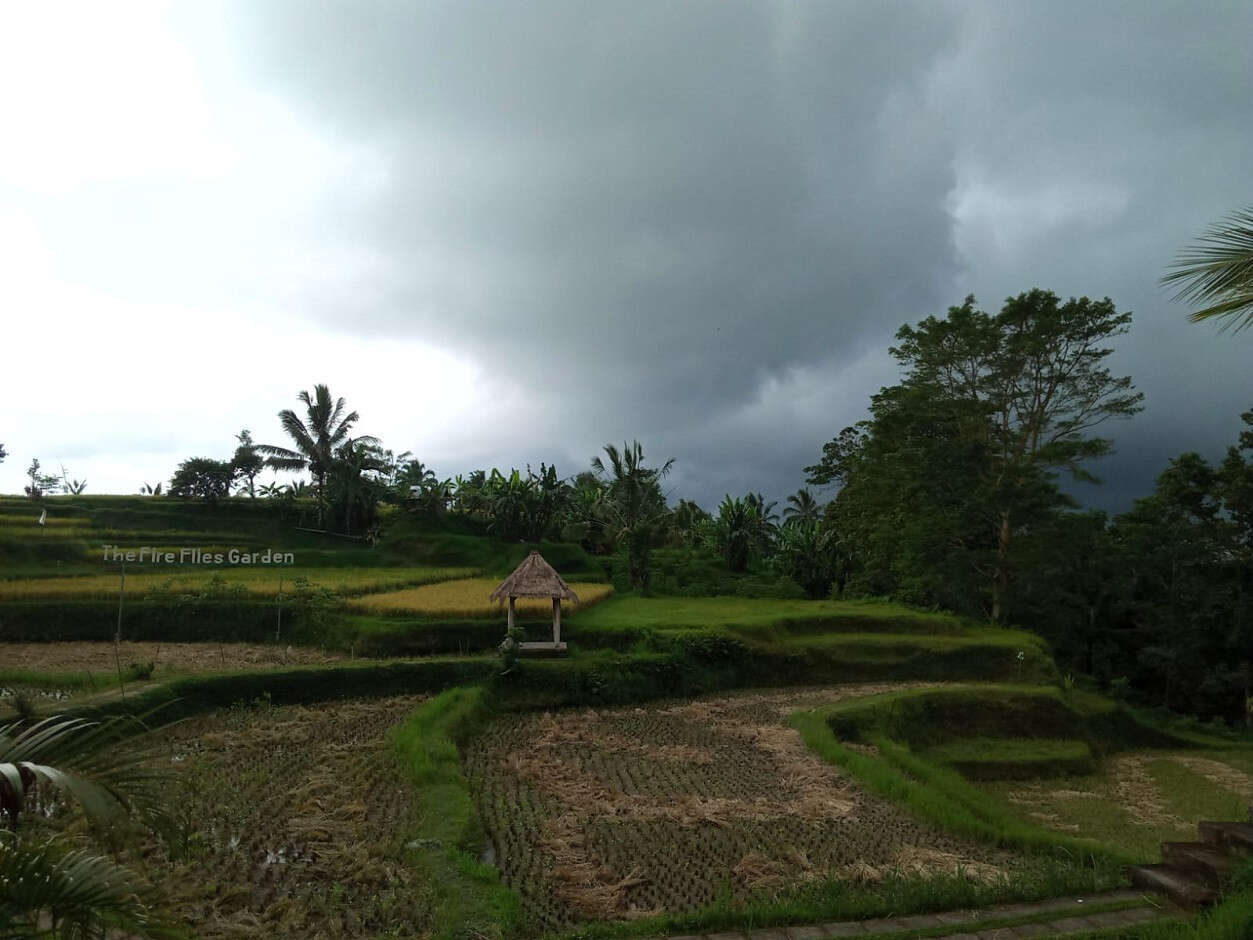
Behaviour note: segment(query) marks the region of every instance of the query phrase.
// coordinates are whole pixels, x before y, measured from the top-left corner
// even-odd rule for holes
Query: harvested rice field
[[[525,911],[538,926],[557,930],[587,920],[628,918],[696,910],[728,895],[738,900],[827,877],[872,884],[892,872],[923,875],[962,872],[977,879],[996,880],[1014,864],[1011,854],[957,838],[915,820],[888,802],[858,788],[851,779],[813,754],[786,721],[793,710],[906,687],[896,684],[757,693],[643,707],[514,716],[497,721],[466,747],[465,767],[502,876],[521,896]]]
[[[502,614],[503,604],[492,603],[488,598],[501,582],[491,578],[461,578],[399,591],[370,594],[355,599],[351,604],[352,608],[378,614],[401,614],[413,616],[469,617],[490,617]],[[613,586],[604,583],[574,582],[569,585],[579,598],[579,603],[564,602],[563,611],[573,612],[590,606],[610,596]],[[523,615],[551,616],[552,604],[550,599],[520,598],[516,601],[516,610]]]
[[[1004,799],[1028,821],[1060,832],[1099,839],[1104,842],[1120,845],[1148,859],[1157,860],[1161,841],[1197,839],[1196,824],[1201,819],[1245,820],[1249,805],[1253,803],[1253,749],[1179,751],[1138,751],[1119,754],[1101,761],[1099,773],[1033,782],[1004,782],[981,784],[984,789]]]
[[[232,709],[192,719],[159,733],[158,742],[175,776],[169,785],[170,805],[177,807],[174,838],[142,846],[143,864],[162,898],[159,912],[169,923],[194,924],[197,938],[262,937],[283,938],[421,936],[430,928],[431,907],[426,887],[404,860],[404,845],[417,811],[415,791],[389,752],[387,733],[421,703],[419,696],[302,707]]]

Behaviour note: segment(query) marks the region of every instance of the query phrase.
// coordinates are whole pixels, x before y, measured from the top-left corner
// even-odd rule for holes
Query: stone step
[[[1194,908],[1215,903],[1219,898],[1219,892],[1193,870],[1166,864],[1130,866],[1125,870],[1134,885],[1164,894],[1184,907]]]
[[[1212,842],[1163,842],[1161,853],[1163,863],[1176,867],[1192,869],[1205,877],[1210,884],[1219,888],[1230,875],[1233,867],[1233,860],[1224,848]]]
[[[1247,852],[1253,851],[1253,823],[1235,822],[1201,821],[1198,825],[1198,830],[1203,841]]]

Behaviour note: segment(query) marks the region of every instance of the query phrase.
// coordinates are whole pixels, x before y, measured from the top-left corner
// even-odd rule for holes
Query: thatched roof
[[[538,551],[532,551],[528,556],[501,584],[490,596],[492,601],[502,600],[508,597],[553,597],[578,602],[578,597],[559,575],[542,557]]]

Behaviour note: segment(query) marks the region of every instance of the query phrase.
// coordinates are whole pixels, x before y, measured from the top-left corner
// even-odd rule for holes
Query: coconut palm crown
[[[1192,246],[1179,256],[1162,280],[1163,284],[1181,286],[1175,296],[1176,300],[1207,305],[1189,315],[1193,323],[1217,318],[1224,321],[1223,330],[1230,328],[1237,332],[1253,325],[1253,205],[1235,213],[1211,229]]]
[[[341,397],[333,400],[327,386],[323,384],[316,384],[312,394],[302,390],[298,395],[299,401],[305,405],[305,420],[290,409],[284,409],[278,413],[281,425],[294,444],[294,449],[275,445],[257,445],[255,450],[267,456],[267,465],[277,470],[297,471],[308,468],[314,478],[319,497],[324,495],[326,479],[337,458],[336,450],[349,440],[350,429],[360,418],[356,411],[348,412],[345,400]],[[368,435],[351,439],[359,444],[378,444],[377,439]]]

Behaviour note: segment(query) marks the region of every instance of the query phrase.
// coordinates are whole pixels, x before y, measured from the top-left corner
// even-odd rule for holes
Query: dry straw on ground
[[[507,881],[521,892],[525,908],[548,928],[559,929],[585,919],[628,918],[652,910],[689,910],[713,902],[729,871],[738,893],[770,892],[827,876],[845,876],[849,864],[862,859],[861,880],[880,880],[887,872],[962,873],[983,879],[997,876],[1006,853],[977,848],[917,822],[886,801],[861,791],[839,770],[814,755],[785,720],[796,709],[917,686],[913,684],[875,684],[721,697],[646,708],[590,710],[506,719],[475,741],[466,763]],[[933,856],[906,851],[918,845],[933,850]]]
[[[1228,764],[1202,757],[1189,755],[1172,755],[1172,760],[1218,785],[1243,797],[1253,797],[1253,777],[1246,773]]]

